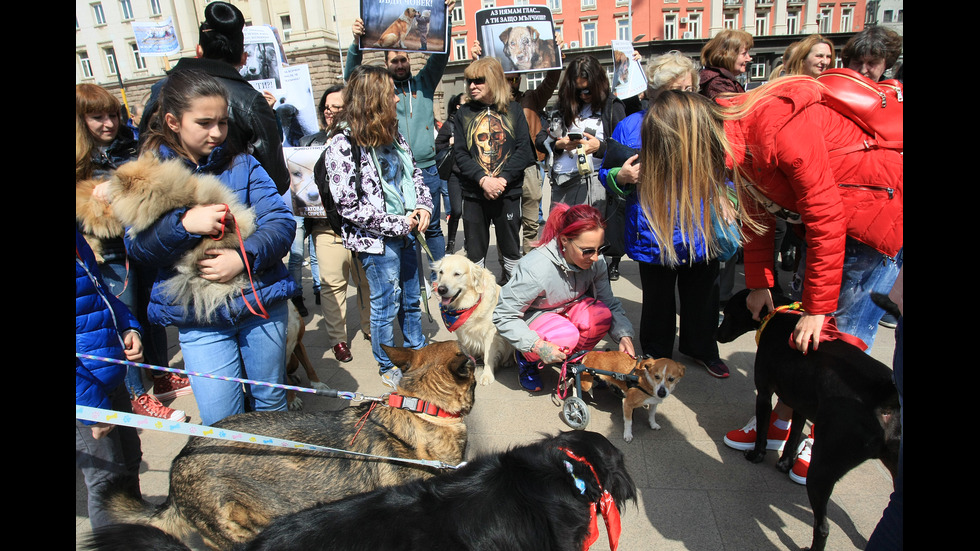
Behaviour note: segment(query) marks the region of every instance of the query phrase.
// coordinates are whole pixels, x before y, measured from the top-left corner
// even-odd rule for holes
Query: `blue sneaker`
[[[542,385],[539,373],[540,366],[540,362],[534,362],[527,360],[521,352],[515,351],[515,357],[519,373],[519,380],[522,387],[531,392],[537,392],[542,389]]]
[[[403,374],[399,367],[393,367],[381,373],[381,379],[384,384],[397,391],[399,383]]]

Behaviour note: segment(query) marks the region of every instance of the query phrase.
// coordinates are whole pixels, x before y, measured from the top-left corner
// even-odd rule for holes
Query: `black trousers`
[[[504,281],[509,278],[521,257],[522,195],[510,193],[499,199],[491,200],[463,197],[463,211],[464,245],[467,258],[480,265],[484,264],[490,244],[490,224],[494,226],[499,259],[504,272]]]
[[[719,316],[719,288],[717,282],[719,263],[717,259],[705,262],[671,268],[649,263],[639,263],[642,292],[642,304],[639,339],[643,353],[659,357],[671,358],[676,330],[677,302],[675,295],[675,286],[680,305],[680,331],[679,352],[705,362],[719,358],[718,347],[715,338]]]

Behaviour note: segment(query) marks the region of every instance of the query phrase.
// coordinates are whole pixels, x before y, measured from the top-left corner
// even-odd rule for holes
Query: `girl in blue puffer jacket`
[[[240,202],[255,211],[256,231],[245,239],[242,249],[211,249],[211,255],[198,263],[199,278],[223,284],[248,271],[252,283],[205,322],[197,321],[192,307],[170,298],[162,289],[164,282],[175,274],[174,263],[202,240],[236,228],[224,226],[228,206],[216,204],[177,208],[164,214],[149,228],[126,238],[131,257],[161,269],[152,289],[148,315],[151,322],[177,327],[186,370],[221,377],[245,378],[280,385],[285,381],[287,300],[299,291],[281,259],[289,250],[295,231],[295,220],[266,171],[252,156],[235,150],[235,146],[228,138],[228,105],[226,89],[212,77],[195,71],[176,71],[169,76],[160,93],[159,102],[141,148],[141,154],[183,160],[192,172],[213,175],[236,194]],[[225,417],[248,410],[281,411],[286,409],[285,389],[262,385],[242,389],[242,384],[210,377],[190,376],[203,424],[211,424]]]

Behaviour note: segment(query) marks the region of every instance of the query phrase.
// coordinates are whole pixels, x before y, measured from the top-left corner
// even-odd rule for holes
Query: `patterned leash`
[[[440,461],[381,456],[333,448],[284,439],[190,423],[166,421],[148,416],[90,407],[76,404],[76,419],[143,429],[224,440],[291,449],[342,454],[414,464],[443,469],[456,469],[465,464],[453,465]]]

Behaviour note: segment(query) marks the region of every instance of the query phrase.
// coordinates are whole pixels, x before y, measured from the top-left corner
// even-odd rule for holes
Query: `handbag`
[[[450,145],[447,149],[445,154],[437,161],[437,169],[439,177],[443,180],[448,180],[452,173],[453,168],[455,165],[454,147]]]
[[[904,123],[903,112],[903,87],[898,81],[891,79],[880,82],[875,82],[850,69],[838,68],[825,71],[816,78],[824,86],[823,97],[825,104],[852,121],[873,137],[877,147],[903,151],[903,129]]]

